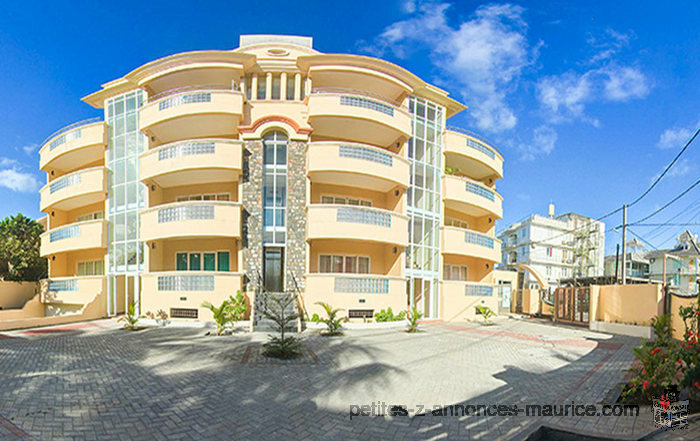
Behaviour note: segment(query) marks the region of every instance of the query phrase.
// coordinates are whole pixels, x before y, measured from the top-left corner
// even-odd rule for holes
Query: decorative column
[[[257,95],[258,85],[258,77],[257,73],[252,75],[251,88],[251,100],[256,100],[258,99]]]
[[[273,73],[269,72],[266,75],[266,90],[265,99],[268,100],[272,99],[272,74]]]
[[[294,100],[296,101],[300,101],[301,97],[301,75],[300,73],[296,73],[294,79]]]
[[[286,72],[282,72],[280,78],[280,99],[282,100],[286,100],[287,86],[287,74]]]

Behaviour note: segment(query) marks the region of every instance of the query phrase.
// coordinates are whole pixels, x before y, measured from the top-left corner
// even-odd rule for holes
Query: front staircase
[[[278,332],[279,328],[278,324],[266,315],[265,311],[273,314],[278,314],[283,311],[286,317],[294,314],[298,314],[298,308],[295,292],[271,292],[260,290],[255,297],[255,302],[253,322],[253,330],[263,332]],[[286,328],[287,332],[298,332],[298,318],[289,322]],[[279,302],[287,305],[282,309]]]

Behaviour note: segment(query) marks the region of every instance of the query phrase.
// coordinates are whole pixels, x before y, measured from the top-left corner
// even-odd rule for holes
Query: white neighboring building
[[[524,220],[511,225],[497,236],[502,242],[502,264],[506,267],[515,263],[521,263],[532,267],[548,280],[551,286],[558,286],[560,280],[575,277],[584,277],[603,276],[604,270],[605,223],[578,214],[570,213],[554,217],[554,205],[549,205],[549,218],[535,214]],[[534,284],[535,280],[526,271],[524,283]]]

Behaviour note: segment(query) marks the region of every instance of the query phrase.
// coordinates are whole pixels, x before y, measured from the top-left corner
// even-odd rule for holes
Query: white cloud
[[[687,159],[683,159],[676,163],[673,168],[671,168],[668,174],[671,177],[679,177],[684,176],[691,172],[693,168]]]
[[[674,127],[666,130],[662,133],[657,144],[658,147],[662,149],[681,148],[688,142],[697,129],[693,127]],[[700,126],[700,120],[696,126]]]
[[[17,162],[15,159],[4,157],[0,157],[0,167],[7,167],[14,166],[18,163]]]
[[[34,175],[20,171],[15,168],[9,168],[11,169],[0,170],[0,187],[5,187],[16,192],[31,193],[36,192],[39,188],[39,182]]]
[[[608,29],[602,39],[589,38],[587,43],[597,51],[584,65],[588,68],[582,71],[569,71],[559,75],[546,76],[538,81],[536,87],[538,100],[546,112],[550,123],[557,123],[573,120],[580,120],[588,122],[597,127],[599,123],[597,119],[586,115],[585,107],[588,102],[622,102],[646,97],[651,89],[650,82],[644,73],[637,67],[621,64],[616,59],[618,52],[629,44],[634,37],[632,33],[624,34]]]
[[[27,155],[31,155],[32,154],[38,149],[39,145],[35,143],[31,144],[29,144],[22,147],[22,149]]]
[[[551,126],[543,125],[534,129],[531,143],[519,145],[522,160],[534,160],[537,156],[548,155],[554,150],[558,137],[557,133]]]
[[[391,24],[369,46],[365,45],[364,50],[379,56],[391,51],[397,57],[404,58],[413,50],[423,46],[430,50],[433,63],[442,73],[441,83],[451,89],[455,89],[469,107],[479,129],[495,132],[512,129],[517,123],[517,118],[506,99],[507,93],[515,87],[524,68],[532,63],[537,54],[537,49],[530,46],[526,37],[527,25],[522,17],[524,10],[519,6],[508,4],[495,4],[478,7],[471,18],[454,27],[448,24],[446,15],[450,5],[446,3],[418,2],[413,4],[414,17]]]

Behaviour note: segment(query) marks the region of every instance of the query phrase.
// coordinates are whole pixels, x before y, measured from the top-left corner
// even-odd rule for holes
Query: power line
[[[637,227],[648,227],[669,226],[700,226],[700,222],[691,222],[687,223],[635,223],[634,226]]]
[[[658,183],[663,177],[677,161],[695,139],[700,132],[700,128],[699,127],[690,139],[679,152],[674,158],[667,166],[664,170],[654,181],[647,190],[636,199],[632,202],[628,204],[628,208],[634,205],[647,195]]]
[[[633,231],[628,227],[627,230],[629,232],[636,237],[651,247],[655,250],[657,250],[657,247],[656,247],[645,239]]]
[[[682,197],[698,185],[700,184],[700,179],[698,179],[690,186],[670,201],[660,208],[656,210],[647,216],[633,223],[627,223],[628,226],[632,225],[636,225],[637,223],[641,223],[659,213]]]

